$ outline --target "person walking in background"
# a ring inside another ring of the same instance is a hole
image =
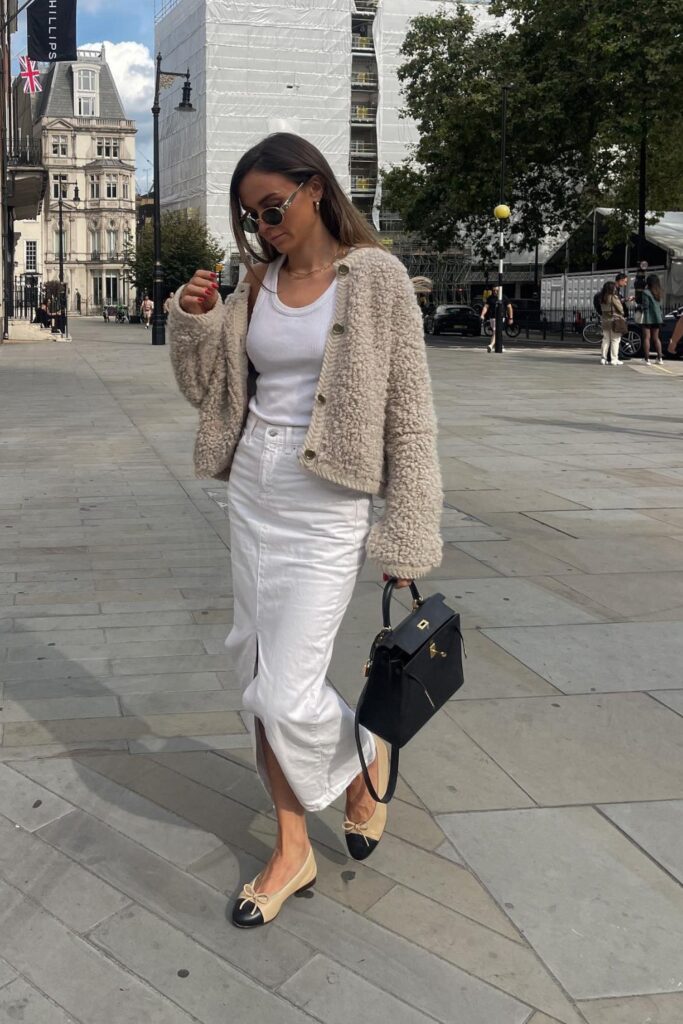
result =
[[[77,289],[75,293],[75,298],[76,310],[79,315],[81,314],[82,305],[81,294]]]
[[[635,294],[628,295],[628,285],[629,281],[627,273],[623,272],[618,272],[615,277],[616,291],[617,297],[620,301],[624,310],[624,314],[628,319],[629,306],[635,301]]]
[[[164,302],[163,309],[164,315],[166,320],[167,320],[174,294],[175,292],[171,291]]]
[[[482,322],[489,320],[492,333],[492,338],[487,347],[487,352],[493,352],[495,347],[496,325],[496,316],[497,288],[490,293],[487,299],[480,318]],[[509,324],[513,323],[513,308],[509,300],[504,295],[500,297],[503,307],[503,314]]]
[[[154,304],[149,296],[145,295],[145,296],[141,305],[141,310],[142,320],[145,326],[145,329],[149,329],[150,324],[153,311],[154,311]]]
[[[615,317],[624,318],[624,308],[617,294],[617,286],[615,282],[609,281],[603,285],[600,298],[602,328],[603,336],[600,361],[602,365],[606,364],[609,356],[612,365],[624,365],[619,358],[619,351],[622,332],[616,329]]]
[[[661,324],[663,323],[663,314],[661,306],[661,285],[657,275],[651,273],[646,280],[646,286],[642,292],[642,298],[643,316],[642,325],[644,349],[644,360],[647,365],[651,365],[650,354],[650,343],[654,343],[657,354],[656,364],[663,364],[663,356],[660,335]]]
[[[273,921],[288,897],[316,882],[316,864],[304,813],[322,811],[345,793],[346,815],[342,828],[350,856],[363,861],[379,844],[386,826],[387,805],[375,802],[365,784],[356,745],[353,711],[326,680],[333,644],[367,553],[402,586],[440,564],[442,491],[436,441],[436,423],[419,306],[406,268],[383,245],[345,194],[323,154],[307,140],[290,133],[274,133],[250,149],[237,162],[230,185],[231,225],[248,278],[221,304],[216,273],[201,269],[173,298],[169,315],[170,355],[178,385],[187,399],[201,411],[195,450],[195,475],[227,481],[234,602],[234,624],[225,644],[243,689],[243,706],[254,743],[257,772],[275,807],[278,831],[275,850],[263,872],[243,887],[232,909],[235,926],[249,929]],[[389,766],[387,746],[363,727],[359,733],[373,786],[386,790]],[[372,494],[386,493],[385,517],[372,525]]]

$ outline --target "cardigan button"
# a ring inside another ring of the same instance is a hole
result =
[[[323,405],[326,403],[326,399],[324,395],[320,394],[319,393],[316,397],[318,404]]]
[[[343,263],[339,265],[338,272],[339,276],[347,276],[349,273],[349,266]]]
[[[338,336],[342,335],[345,331],[345,326],[340,323],[334,323],[332,327],[332,334]]]
[[[306,449],[303,454],[304,460],[308,462],[312,462],[316,457],[316,452],[310,449]]]

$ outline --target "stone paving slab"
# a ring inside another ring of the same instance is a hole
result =
[[[485,635],[563,693],[570,694],[601,692],[644,691],[651,689],[653,678],[661,688],[680,688],[682,680],[680,663],[681,637],[669,622],[639,623],[628,622],[573,626],[557,626],[486,630]]]
[[[673,876],[683,884],[683,801],[656,801],[658,802],[625,803],[601,806],[602,812]]]
[[[683,891],[597,812],[589,807],[490,812],[486,814],[440,816],[439,820],[461,854],[508,911],[538,953],[573,998],[577,1000],[678,990],[683,978]]]
[[[679,1024],[683,1017],[683,993],[667,995],[654,995],[621,999],[598,1000],[579,1003],[580,1008],[589,1024]]]

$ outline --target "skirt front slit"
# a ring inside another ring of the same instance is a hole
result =
[[[254,739],[257,769],[267,792],[270,788],[255,718],[261,721],[268,742],[293,792],[306,810],[319,811],[333,802],[360,770],[354,735],[354,713],[326,680],[335,638],[363,564],[371,514],[371,496],[321,480],[301,467],[297,458],[306,433],[305,428],[275,427],[250,414],[231,471],[228,487],[235,624],[225,642],[242,687],[245,718]],[[372,734],[362,729],[363,754],[369,763],[375,756]]]

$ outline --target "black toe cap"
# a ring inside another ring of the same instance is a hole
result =
[[[367,858],[371,854],[378,844],[378,840],[368,839],[356,834],[352,833],[346,835],[346,842],[349,853],[356,860],[361,861]]]
[[[256,927],[265,923],[260,908],[255,906],[251,901],[245,901],[242,899],[238,899],[233,906],[232,917],[232,922],[235,926],[243,928]]]

